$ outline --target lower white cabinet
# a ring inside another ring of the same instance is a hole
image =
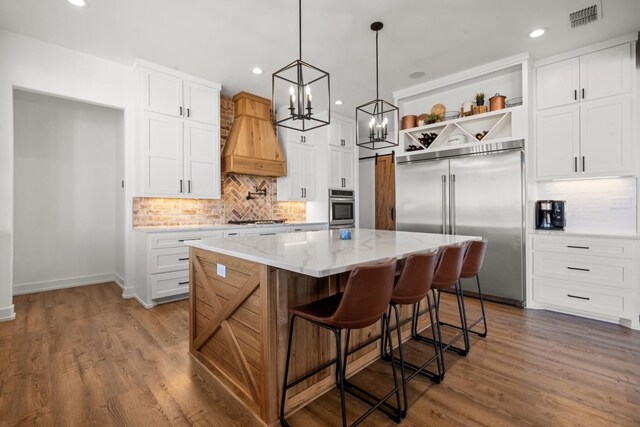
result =
[[[611,239],[596,237],[548,236],[536,234],[531,236],[532,288],[533,307],[559,311],[577,315],[624,323],[640,329],[640,291],[637,240]]]
[[[188,266],[186,270],[159,274],[150,275],[151,297],[154,299],[164,298],[184,294],[188,294],[189,288],[189,273]]]

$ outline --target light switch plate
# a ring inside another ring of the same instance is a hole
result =
[[[221,277],[226,278],[226,266],[221,264],[217,264],[217,275]]]

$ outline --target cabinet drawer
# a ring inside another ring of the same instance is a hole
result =
[[[153,299],[162,298],[177,295],[189,293],[189,271],[181,271],[179,272],[163,273],[150,276],[151,286],[151,295]]]
[[[573,283],[541,278],[533,278],[533,290],[534,300],[539,303],[550,304],[571,309],[575,309],[596,314],[618,317],[622,315],[625,310],[625,297],[622,295],[608,294],[596,288]]]
[[[193,234],[183,234],[163,233],[159,233],[151,236],[151,249],[158,249],[169,248],[184,247],[184,242],[188,241],[201,240],[202,233]]]
[[[150,270],[151,274],[163,273],[175,271],[181,271],[188,270],[189,260],[189,247],[184,247],[162,249],[158,249],[150,251]]]
[[[549,237],[533,236],[533,250],[540,251],[580,255],[602,256],[607,257],[631,259],[634,257],[634,243],[621,240],[611,240],[583,238]]]
[[[634,269],[633,260],[574,255],[542,252],[533,252],[533,261],[534,276],[574,281],[602,286],[627,289],[632,287],[632,281]]]

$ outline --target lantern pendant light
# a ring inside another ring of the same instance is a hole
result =
[[[374,150],[398,146],[399,142],[398,128],[399,110],[396,106],[380,98],[379,93],[379,87],[378,34],[384,25],[380,22],[374,22],[370,28],[376,35],[376,99],[360,106],[356,108],[356,145]]]
[[[272,108],[276,116],[276,126],[305,132],[330,124],[330,78],[328,73],[302,60],[302,17],[301,6],[302,0],[299,0],[299,55],[298,59],[272,74]]]

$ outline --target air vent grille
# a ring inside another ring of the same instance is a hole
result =
[[[594,5],[587,7],[569,14],[570,23],[572,28],[588,24],[598,19],[598,6],[594,4]]]

